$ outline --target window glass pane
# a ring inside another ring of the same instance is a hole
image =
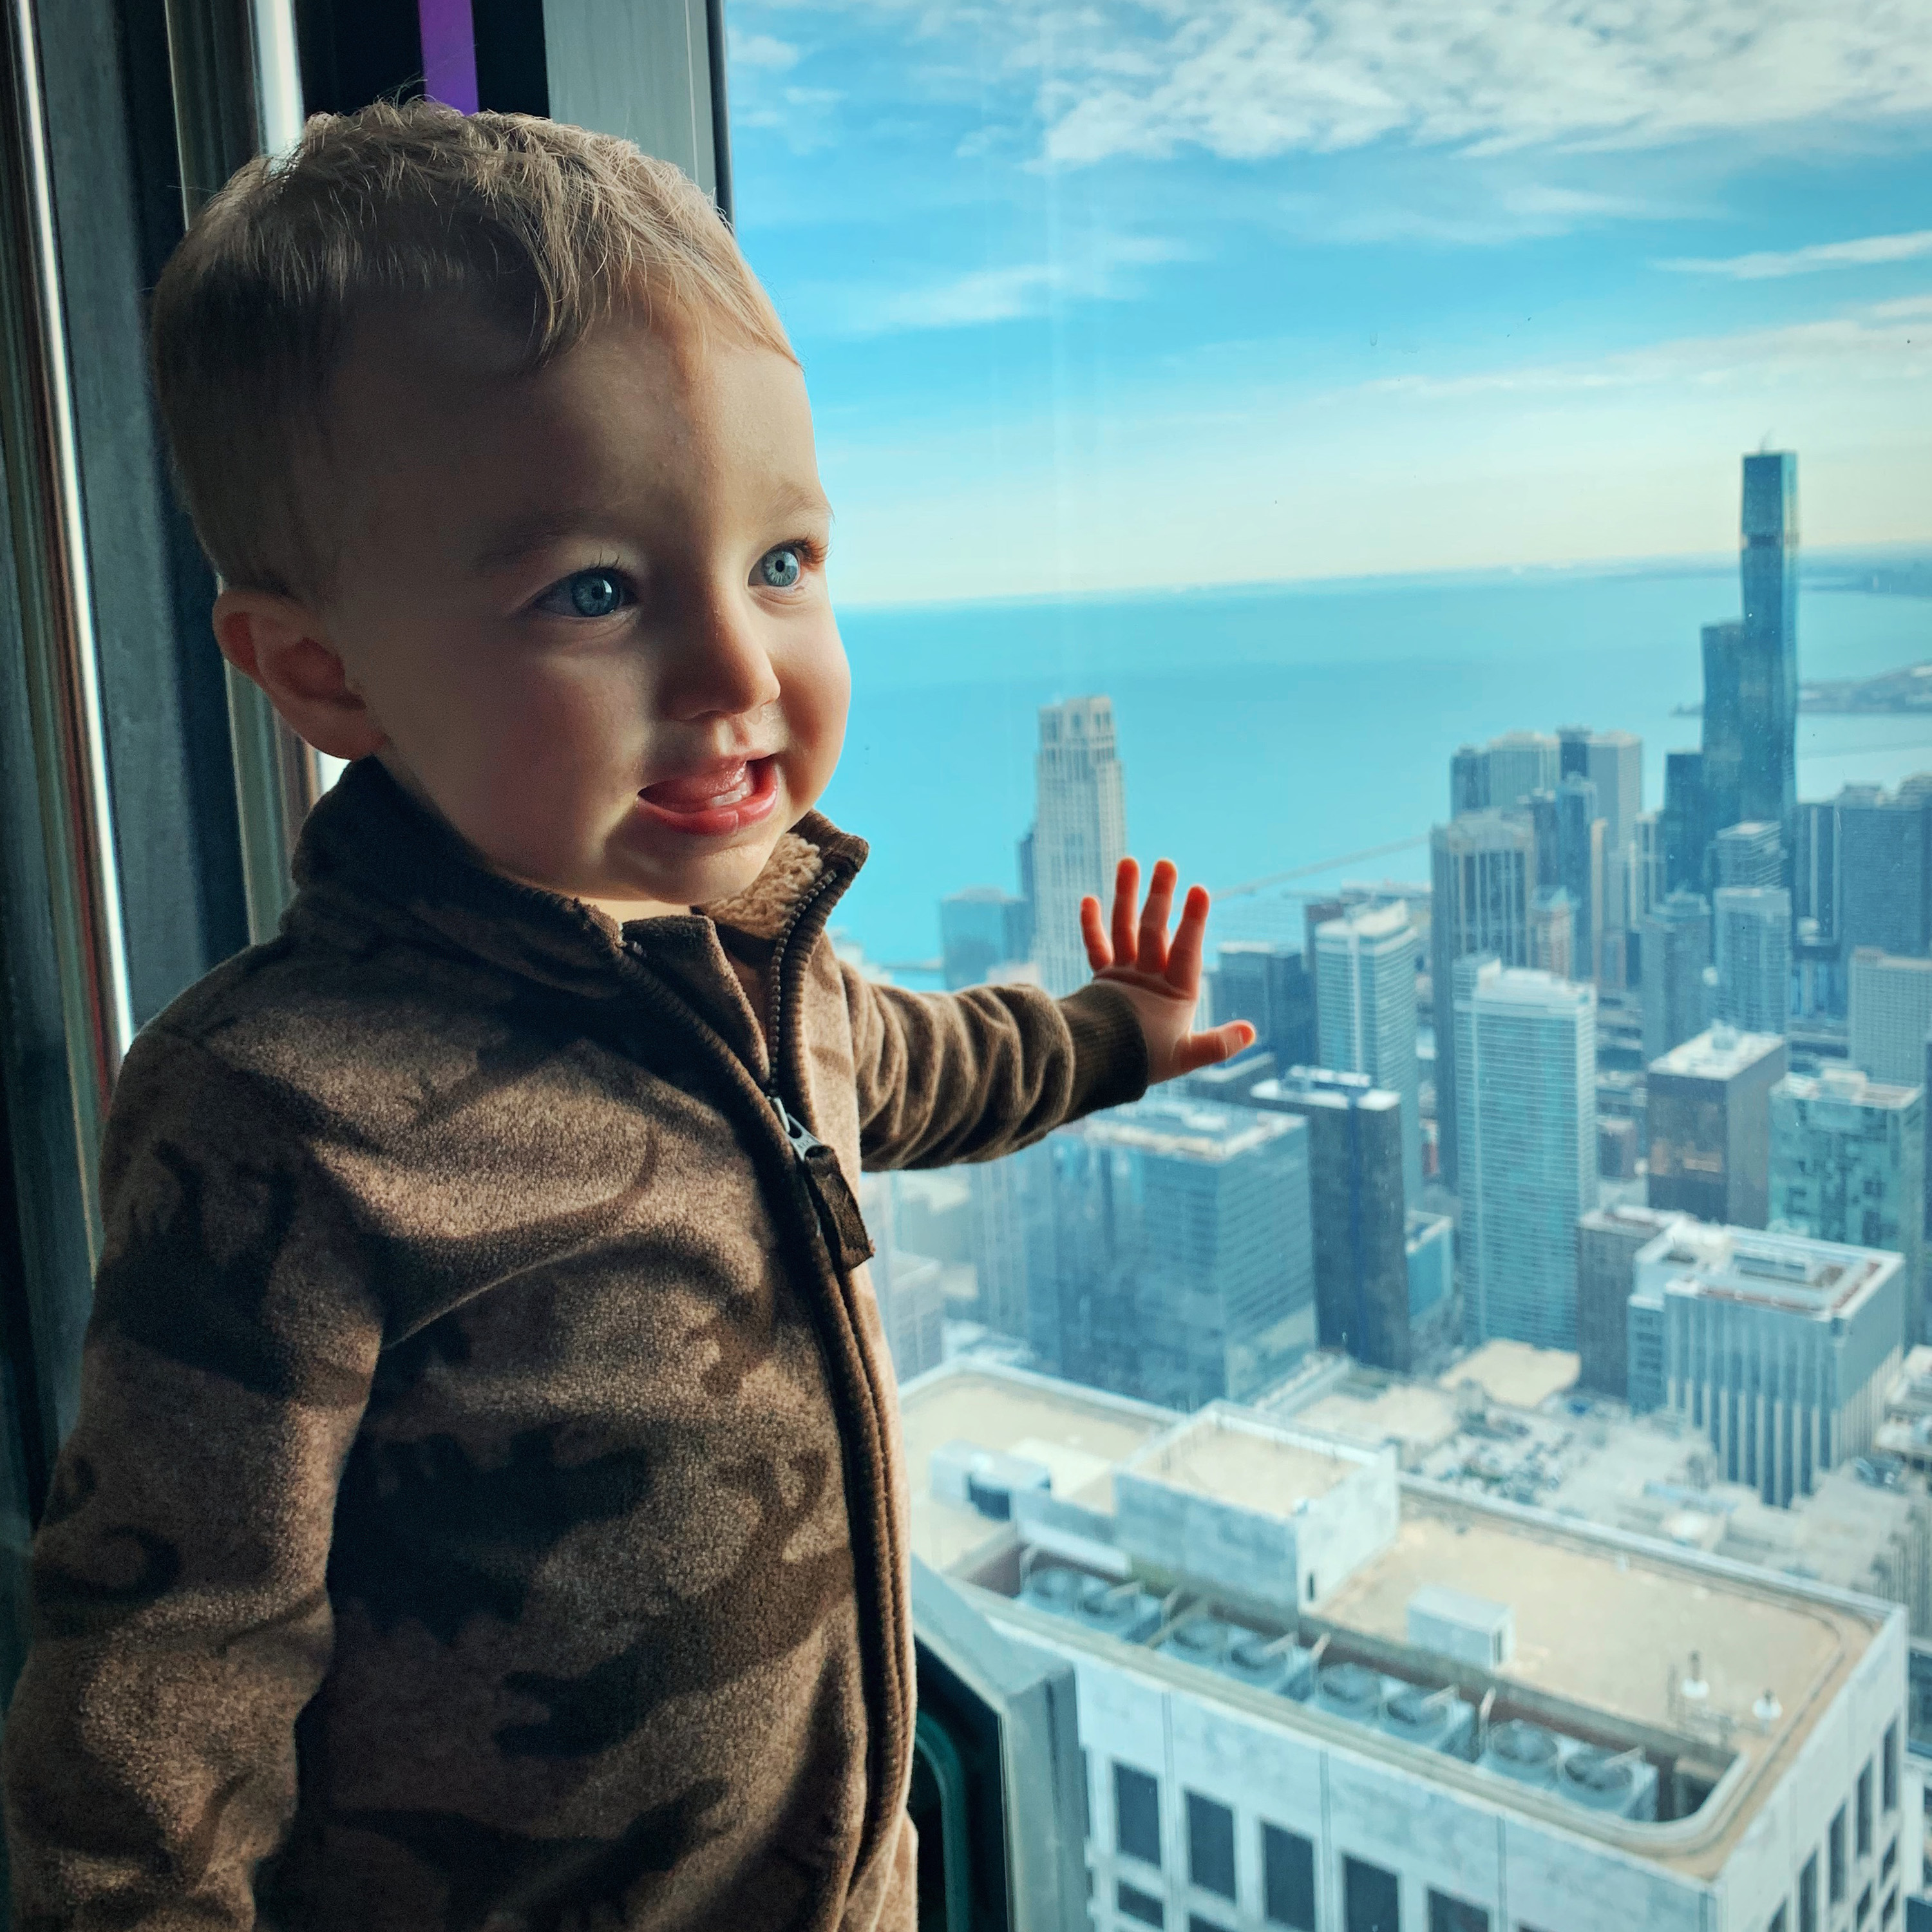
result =
[[[1190,1878],[1193,1884],[1231,1900],[1236,1897],[1233,1813],[1228,1807],[1191,1792],[1186,1794]]]
[[[1842,1805],[1832,1816],[1828,1834],[1828,1880],[1830,1901],[1834,1904],[1842,1903],[1846,1894],[1846,1817]]]
[[[1306,1838],[1265,1822],[1262,1826],[1264,1916],[1271,1924],[1292,1928],[1292,1932],[1314,1932],[1317,1923],[1313,1846]]]
[[[1858,1774],[1855,1791],[1856,1810],[1856,1855],[1862,1858],[1870,1856],[1874,1847],[1874,1825],[1873,1800],[1874,1767],[1869,1761]]]
[[[1801,1873],[1798,1889],[1798,1932],[1818,1932],[1818,1880],[1817,1855],[1814,1852],[1807,1859]]]
[[[1164,1924],[1165,1912],[1163,1902],[1156,1897],[1123,1881],[1117,1885],[1116,1904],[1120,1912],[1142,1923],[1158,1928]]]
[[[1884,1810],[1889,1812],[1896,1808],[1898,1802],[1898,1726],[1896,1721],[1888,1726],[1884,1736],[1881,1757],[1882,1779],[1882,1799]]]
[[[1158,1781],[1151,1775],[1118,1762],[1114,1768],[1117,1850],[1156,1867],[1162,1864]]]
[[[1399,1883],[1396,1875],[1366,1862],[1346,1856],[1343,1860],[1344,1916],[1345,1932],[1400,1932]]]
[[[1469,1903],[1431,1889],[1428,1894],[1429,1932],[1490,1932],[1490,1918],[1488,1911]]]
[[[1216,1922],[1196,1915],[1190,1915],[1188,1922],[1188,1932],[1228,1932],[1228,1928]]]
[[[1781,1904],[1772,1916],[1766,1927],[1766,1932],[1786,1932],[1786,1908]]]

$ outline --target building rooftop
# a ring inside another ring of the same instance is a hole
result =
[[[1412,929],[1406,903],[1399,900],[1390,903],[1350,905],[1339,918],[1322,922],[1316,928],[1317,941],[1328,938],[1342,943],[1352,938],[1373,939],[1395,936]]]
[[[1051,1472],[1053,1495],[1110,1514],[1114,1509],[1112,1471],[1179,1419],[1172,1411],[1017,1370],[947,1364],[906,1382],[901,1391],[902,1429],[911,1507],[912,1546],[916,1554],[938,1569],[950,1568],[1000,1538],[1006,1527],[973,1509],[939,1501],[931,1493],[929,1465],[933,1451],[956,1440],[1043,1464]]]
[[[1490,1341],[1444,1372],[1438,1378],[1439,1387],[1453,1390],[1470,1381],[1478,1384],[1491,1400],[1523,1409],[1535,1409],[1550,1397],[1573,1387],[1580,1371],[1580,1355],[1571,1352],[1540,1348],[1519,1341],[1501,1339]]]
[[[1135,1636],[1106,1635],[1048,1609],[1022,1578],[1066,1561],[1020,1522],[986,1526],[1002,1543],[954,1570],[964,1584],[987,1592],[988,1613],[1030,1638],[1097,1655],[1286,1730],[1400,1762],[1406,1773],[1478,1792],[1488,1802],[1540,1817],[1556,1804],[1568,1830],[1606,1835],[1634,1856],[1706,1878],[1717,1874],[1897,1612],[1792,1579],[1715,1564],[1702,1553],[1598,1528],[1546,1510],[1512,1510],[1408,1477],[1383,1537],[1365,1543],[1334,1582],[1310,1602],[1299,1604],[1292,1573],[1280,1593],[1231,1600],[1224,1591],[1157,1562],[1162,1597]],[[1330,1661],[1358,1660],[1424,1687],[1451,1687],[1466,1702],[1531,1719],[1612,1749],[1635,1749],[1687,1782],[1687,1810],[1654,1825],[1570,1808],[1558,1797],[1511,1784],[1464,1759],[1388,1739],[1292,1696],[1262,1690],[1154,1647],[1205,1602],[1266,1636],[1289,1637],[1301,1652],[1323,1640]],[[1288,1429],[1256,1412],[1219,1407],[1139,1446],[1133,1472],[1213,1499],[1220,1512],[1174,1522],[1174,1550],[1248,1548],[1224,1515],[1228,1504],[1277,1521],[1365,1466],[1360,1450],[1324,1454],[1304,1414]],[[1513,1652],[1492,1666],[1452,1661],[1411,1642],[1411,1608],[1445,1590],[1508,1612],[1515,1633]],[[985,1439],[985,1389],[947,1388],[936,1375],[907,1386],[908,1440],[927,1444],[968,1432]],[[1012,1414],[1012,1430],[1123,1425],[1108,1403],[1076,1390],[1057,1403],[1036,1394]],[[1150,1418],[1137,1413],[1125,1430],[1136,1434]]]
[[[1145,1101],[1091,1117],[1081,1124],[1081,1132],[1095,1143],[1162,1156],[1216,1162],[1229,1160],[1293,1133],[1306,1132],[1305,1124],[1294,1116],[1177,1099]]]
[[[1218,1409],[1178,1425],[1173,1436],[1136,1457],[1134,1473],[1262,1514],[1285,1520],[1297,1514],[1297,1505],[1324,1495],[1362,1466],[1362,1453],[1331,1438],[1291,1435],[1279,1424],[1257,1417],[1251,1426]]]
[[[1637,1295],[1652,1298],[1660,1292],[1743,1302],[1823,1321],[1845,1315],[1903,1268],[1903,1256],[1890,1251],[1853,1246],[1796,1234],[1687,1222],[1660,1236],[1636,1256]]]
[[[1380,1388],[1348,1382],[1294,1412],[1294,1419],[1302,1426],[1374,1446],[1394,1442],[1405,1467],[1412,1466],[1414,1458],[1449,1440],[1462,1426],[1458,1401],[1449,1391],[1426,1383],[1393,1380]]]
[[[1774,1091],[1798,1100],[1835,1101],[1865,1108],[1901,1109],[1922,1094],[1923,1089],[1878,1082],[1853,1066],[1837,1066],[1822,1069],[1816,1076],[1789,1072]]]
[[[1720,1023],[1682,1042],[1651,1064],[1650,1074],[1728,1081],[1772,1055],[1784,1052],[1786,1044],[1782,1035],[1743,1033]]]
[[[1591,1210],[1580,1217],[1580,1226],[1591,1231],[1619,1233],[1652,1239],[1688,1217],[1681,1210],[1652,1208],[1645,1204],[1619,1202],[1610,1206]]]
[[[1572,982],[1542,970],[1520,968],[1504,968],[1480,979],[1472,996],[1480,1004],[1538,1006],[1550,1010],[1570,1010],[1594,1006],[1595,992],[1593,986]]]
[[[1401,1097],[1391,1090],[1376,1088],[1370,1076],[1297,1065],[1277,1077],[1261,1082],[1252,1090],[1253,1100],[1262,1104],[1284,1100],[1340,1110],[1353,1108],[1370,1112],[1384,1112],[1399,1108]]]

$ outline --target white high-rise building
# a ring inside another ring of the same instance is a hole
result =
[[[1317,928],[1316,939],[1319,1055],[1324,1068],[1368,1075],[1377,1087],[1398,1094],[1402,1106],[1405,1199],[1419,1203],[1422,1184],[1417,1026],[1416,970],[1419,941],[1404,902],[1354,910]]]
[[[1501,1337],[1565,1350],[1576,1346],[1577,1261],[1576,1229],[1580,1216],[1597,1206],[1596,1000],[1594,987],[1560,981],[1546,972],[1504,968],[1493,960],[1460,962],[1454,988],[1466,1333],[1472,1342]]]
[[[1117,752],[1111,700],[1090,695],[1041,707],[1036,764],[1036,816],[1034,833],[1034,955],[1046,990],[1063,998],[1082,985],[1090,973],[1078,922],[1080,900],[1090,893],[1100,899],[1104,918],[1111,911],[1115,870],[1126,852],[1124,775]]]
[[[1782,1034],[1788,1025],[1790,1004],[1792,922],[1790,893],[1782,887],[1720,886],[1714,892],[1714,951],[1718,976],[1718,1018],[1747,1034]]]
[[[1485,748],[1488,778],[1486,800],[1490,808],[1510,811],[1532,792],[1555,789],[1560,777],[1560,742],[1555,734],[1518,730],[1492,740]]]
[[[1859,947],[1852,952],[1849,974],[1850,1061],[1875,1081],[1910,1088],[1924,1084],[1927,1035],[1932,1028],[1932,958],[1888,954],[1871,947]]]
[[[1072,1912],[1101,1932],[1212,1927],[1275,1932],[1904,1932],[1904,1895],[1918,1888],[1922,1800],[1907,1762],[1908,1616],[1898,1604],[1527,1508],[1509,1508],[1399,1472],[1393,1452],[1223,1404],[1183,1420],[1040,1377],[953,1364],[904,1389],[902,1405],[914,1550],[1000,1632],[1072,1664],[1078,1750],[1060,1822],[1084,1838],[1089,1893]]]

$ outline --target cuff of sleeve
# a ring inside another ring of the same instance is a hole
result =
[[[1123,992],[1102,981],[1093,981],[1058,1003],[1073,1040],[1073,1071],[1071,1094],[1064,1119],[1070,1121],[1100,1110],[1140,1099],[1148,1089],[1150,1065],[1144,1034],[1132,1003]]]

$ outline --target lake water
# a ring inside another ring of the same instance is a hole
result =
[[[1213,890],[1406,840],[1411,848],[1298,880],[1302,890],[1360,878],[1426,879],[1427,830],[1447,815],[1449,760],[1456,746],[1514,730],[1579,723],[1643,738],[1646,808],[1660,804],[1664,753],[1699,743],[1700,721],[1671,712],[1700,696],[1700,626],[1738,614],[1734,562],[1646,569],[1542,571],[843,613],[841,622],[854,672],[854,700],[845,753],[823,808],[872,845],[867,868],[841,906],[838,923],[878,962],[914,962],[937,954],[939,898],[970,884],[1018,889],[1015,846],[1032,818],[1036,707],[1057,698],[1102,691],[1112,698],[1126,779],[1130,848],[1145,862],[1164,854]],[[1819,567],[1809,573],[1799,598],[1799,668],[1805,679],[1868,676],[1932,656],[1932,599],[1855,590],[1846,572]],[[1853,778],[1888,783],[1932,765],[1932,718],[1803,716],[1798,746],[1801,795],[1824,797]],[[1214,914],[1212,939],[1300,932],[1299,904],[1276,892],[1228,898]]]

